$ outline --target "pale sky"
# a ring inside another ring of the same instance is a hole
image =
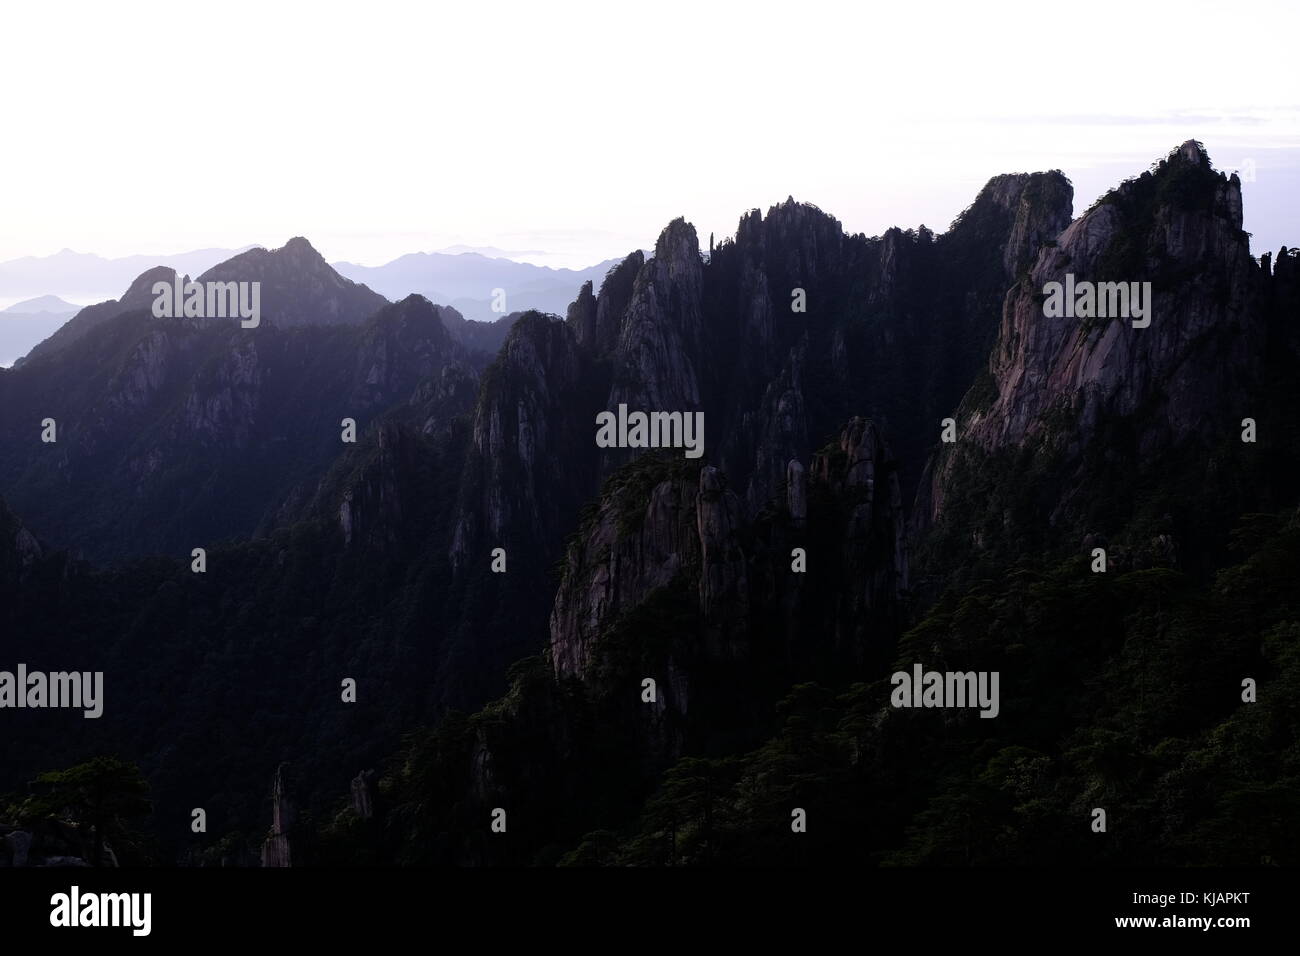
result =
[[[1243,188],[1254,251],[1300,242],[1300,104],[1294,46],[1300,14],[1297,3],[853,3],[569,2],[352,3],[43,3],[0,7],[0,260],[71,249],[111,256],[257,243],[273,247],[304,234],[328,257],[372,264],[457,243],[554,252],[543,264],[578,266],[650,246],[667,221],[684,214],[702,234],[731,235],[742,212],[795,196],[838,216],[848,230],[876,234],[893,224],[943,229],[994,173],[1060,168],[1076,183],[1076,216],[1105,189],[1193,137],[1202,140],[1220,169],[1254,159],[1257,179]]]

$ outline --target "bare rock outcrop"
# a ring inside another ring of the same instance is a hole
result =
[[[1248,411],[1242,384],[1258,378],[1268,330],[1257,304],[1261,271],[1250,256],[1248,235],[1243,231],[1239,179],[1214,171],[1202,146],[1188,141],[1149,171],[1112,191],[1040,249],[1029,270],[1008,290],[985,384],[967,396],[957,414],[959,442],[941,447],[919,492],[916,511],[921,528],[941,517],[953,466],[970,448],[989,453],[1040,441],[1065,457],[1057,478],[1065,483],[1059,498],[1067,501],[1073,481],[1069,476],[1102,421],[1130,421],[1135,455],[1146,460],[1187,440],[1208,440],[1231,431]],[[1068,275],[1073,283],[1150,283],[1149,325],[1128,316],[1048,317],[1044,305],[1049,282],[1065,285]]]
[[[290,837],[297,820],[296,809],[289,792],[288,765],[282,762],[277,768],[274,779],[271,798],[272,808],[272,826],[263,844],[261,854],[261,866],[266,867],[288,867],[292,866]]]
[[[654,256],[638,271],[621,327],[617,350],[618,372],[610,394],[610,409],[623,402],[635,410],[692,411],[701,406],[701,390],[698,365],[703,346],[702,289],[702,264],[694,226],[678,218],[665,228],[657,241]]]
[[[589,399],[585,357],[579,349],[573,329],[557,318],[533,312],[522,315],[509,335],[495,364],[485,374],[473,418],[471,440],[450,552],[453,567],[461,568],[475,548],[526,542],[541,542],[559,534],[570,511],[577,511],[576,499],[595,483],[586,473],[594,460],[594,402]],[[592,433],[572,426],[574,420],[593,421]],[[584,404],[593,408],[591,415],[584,414]]]

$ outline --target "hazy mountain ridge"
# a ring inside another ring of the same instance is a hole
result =
[[[49,337],[79,311],[79,307],[53,296],[44,296],[18,303],[0,312],[0,365],[10,365],[28,352],[32,345]]]
[[[216,264],[255,247],[247,246],[240,249],[213,248],[172,255],[136,255],[114,258],[108,258],[89,253],[78,253],[65,249],[53,255],[44,257],[28,256],[0,263],[0,298],[49,295],[76,296],[90,296],[125,287],[146,270],[159,267],[170,268],[182,274],[197,275]]]
[[[363,266],[348,262],[337,262],[332,265],[341,275],[365,284],[390,297],[402,297],[413,292],[452,307],[473,321],[496,322],[504,313],[495,298],[499,288],[504,294],[504,309],[510,313],[520,313],[531,310],[562,314],[584,282],[601,280],[615,260],[603,262],[584,269],[559,269],[467,252],[458,254],[436,253],[411,253],[380,266]]]
[[[173,275],[198,276],[200,281],[264,281],[277,288],[297,270],[300,284],[295,288],[272,293],[271,311],[279,312],[279,325],[334,322],[349,324],[361,321],[379,307],[381,301],[358,291],[354,293],[323,268],[310,244],[300,239],[278,251],[252,245],[239,250],[208,249],[174,256],[134,256],[111,259],[65,251],[51,257],[28,257],[0,264],[0,295],[37,289],[72,295],[99,294],[105,289],[134,285],[143,273],[170,282]],[[377,280],[393,302],[415,292],[451,310],[447,323],[464,345],[495,355],[515,317],[530,309],[562,313],[586,277],[601,277],[611,262],[580,270],[558,269],[513,262],[500,250],[488,250],[500,254],[491,256],[475,251],[410,254],[379,268],[337,263],[339,274],[347,280]],[[16,315],[16,306],[0,314],[12,314],[13,323],[0,331],[0,358],[15,362],[44,345],[43,351],[77,337],[81,326],[74,327],[53,343],[44,343],[63,327],[54,315],[34,317]],[[82,310],[47,294],[32,302],[61,303],[53,312],[66,318]],[[102,303],[80,325],[90,325],[117,308],[118,299]],[[301,261],[287,272],[272,264],[296,256],[297,243],[306,243]],[[500,312],[491,294],[497,287],[507,290],[508,315]],[[491,328],[467,327],[457,304],[477,322],[487,323]],[[320,288],[314,291],[303,283],[309,271]]]
[[[145,271],[134,279],[120,299],[108,300],[82,309],[68,321],[56,329],[48,338],[41,341],[25,356],[14,364],[16,368],[34,359],[54,352],[78,340],[91,330],[124,312],[150,309],[156,297],[152,291],[154,284],[158,282],[173,283],[176,277],[175,271],[166,266],[158,266]]]
[[[42,315],[65,316],[75,313],[81,307],[52,295],[45,295],[19,302],[0,311],[0,315]]]

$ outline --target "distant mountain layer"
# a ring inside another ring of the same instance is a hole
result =
[[[494,321],[507,314],[532,310],[563,315],[584,283],[590,281],[599,285],[608,271],[620,261],[611,259],[581,270],[556,269],[477,254],[412,253],[375,268],[338,261],[332,265],[341,275],[366,285],[394,301],[412,293],[423,295],[431,301],[452,306],[470,320]]]
[[[0,311],[0,315],[37,315],[41,314],[62,315],[68,315],[75,314],[81,307],[53,295],[44,295],[17,303]]]
[[[210,248],[174,255],[135,255],[118,258],[109,258],[65,249],[54,255],[43,257],[24,257],[0,263],[0,299],[21,297],[54,295],[93,298],[114,290],[125,288],[145,270],[164,265],[182,274],[197,275],[238,254],[254,247],[246,246],[239,249]]]
[[[30,350],[32,346],[50,336],[79,310],[78,306],[64,301],[54,296],[43,296],[18,303],[0,312],[0,367],[8,367]]]

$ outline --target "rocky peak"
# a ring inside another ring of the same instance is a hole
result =
[[[1026,173],[996,174],[985,185],[977,195],[976,204],[989,203],[1007,212],[1014,212],[1029,177]]]
[[[368,323],[375,328],[385,327],[414,333],[422,337],[446,342],[450,342],[450,335],[442,324],[440,310],[421,294],[411,294],[400,301],[384,307]]]
[[[756,209],[742,218],[737,232],[736,245],[750,260],[762,264],[778,284],[809,284],[824,276],[840,264],[846,237],[838,220],[813,205],[790,199],[770,207],[765,217]]]
[[[344,278],[335,271],[305,238],[297,237],[275,250],[254,248],[217,265],[199,277],[199,282],[261,282],[260,305],[263,319],[281,327],[340,324],[359,325],[389,302],[365,286]]]
[[[359,409],[391,404],[395,397],[411,393],[421,382],[435,376],[449,361],[463,356],[463,350],[454,342],[442,323],[438,308],[422,296],[412,294],[400,302],[384,307],[366,324],[358,350],[353,404]]]
[[[1129,415],[1151,400],[1166,408],[1167,437],[1175,440],[1202,426],[1219,389],[1229,390],[1231,380],[1249,376],[1258,356],[1259,332],[1246,313],[1256,272],[1241,225],[1240,185],[1213,171],[1198,143],[1181,146],[1153,172],[1118,187],[1060,234],[1055,246],[1043,250],[1029,276],[1009,292],[991,367],[999,398],[973,429],[973,437],[986,443],[1017,442],[1040,426],[1042,416],[1062,399],[1072,402],[1081,424],[1103,413]],[[1129,318],[1047,318],[1043,296],[1049,282],[1065,283],[1067,272],[1078,282],[1152,283],[1151,326],[1138,329]],[[1212,339],[1223,347],[1206,349]]]
[[[1013,199],[1008,195],[1008,209],[1012,212],[1013,220],[1004,250],[1003,263],[1008,281],[1012,281],[1035,260],[1041,248],[1056,238],[1071,222],[1073,207],[1073,186],[1060,171],[1017,175]]]
[[[163,282],[172,287],[177,277],[175,270],[169,267],[161,266],[149,269],[136,278],[118,302],[122,311],[137,309],[151,308],[156,296],[153,290],[155,283]]]
[[[700,258],[698,239],[694,226],[681,216],[671,222],[661,233],[656,242],[654,260],[667,270],[669,276],[685,275],[688,280],[699,272]]]
[[[325,262],[324,258],[318,253],[306,238],[300,236],[291,238],[280,250],[286,258],[302,263],[311,262]]]
[[[1202,165],[1208,168],[1211,164],[1209,156],[1202,143],[1196,140],[1187,140],[1176,150],[1176,154],[1181,158],[1196,165]]]
[[[272,826],[263,844],[260,864],[264,867],[288,867],[292,866],[290,842],[290,836],[296,824],[296,809],[289,793],[288,765],[282,762],[277,768],[274,778],[271,797],[272,811]]]
[[[572,329],[579,344],[589,349],[594,347],[596,336],[597,301],[593,291],[593,286],[590,280],[583,284],[576,299],[568,307],[566,320]]]
[[[973,204],[958,217],[951,230],[960,245],[962,238],[977,243],[985,243],[995,238],[1003,243],[1002,260],[1007,282],[1013,281],[1034,259],[1043,244],[1054,239],[1070,222],[1073,210],[1073,186],[1058,169],[1046,172],[1003,174],[992,177],[981,190]]]
[[[156,297],[152,290],[155,283],[164,282],[170,286],[176,279],[176,271],[169,267],[159,266],[147,270],[135,279],[120,299],[110,300],[83,308],[52,335],[34,347],[27,356],[15,363],[15,367],[19,367],[36,358],[50,355],[79,340],[93,329],[124,313],[151,309]]]
[[[1104,423],[1124,422],[1134,444],[1121,452],[1147,462],[1184,441],[1214,442],[1240,424],[1249,400],[1240,383],[1258,381],[1267,328],[1256,305],[1261,273],[1249,255],[1248,237],[1241,230],[1240,182],[1213,170],[1202,147],[1190,140],[1144,173],[1110,191],[1041,251],[1005,297],[998,337],[989,362],[989,378],[965,398],[958,413],[959,442],[937,453],[933,479],[918,498],[917,515],[923,522],[941,515],[955,464],[976,447],[986,454],[1039,441],[1062,456],[1054,499],[1057,513],[1080,490],[1082,459]],[[1149,285],[1148,326],[1136,327],[1137,316],[1049,317],[1045,305],[1050,282],[1074,288],[1121,282],[1126,292]]]
[[[655,256],[638,271],[618,340],[616,381],[610,396],[610,408],[622,403],[638,409],[684,411],[701,407],[701,389],[696,366],[702,361],[703,323],[701,302],[702,265],[695,228],[680,217],[665,227],[656,244]]]
[[[594,334],[590,342],[584,341],[584,345],[598,355],[605,355],[613,351],[617,344],[624,317],[631,300],[635,281],[645,263],[644,253],[637,249],[607,273],[603,281],[597,298]]]

